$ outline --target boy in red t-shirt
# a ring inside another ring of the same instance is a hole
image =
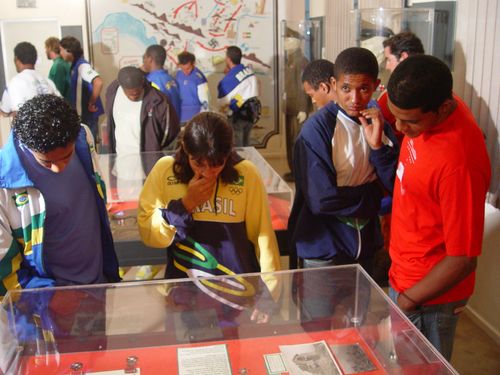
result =
[[[396,128],[405,135],[401,148],[394,191],[390,253],[392,264],[389,272],[390,296],[448,361],[451,355],[458,314],[463,310],[474,288],[476,261],[481,250],[484,221],[484,204],[491,177],[491,167],[482,134],[467,106],[457,97],[452,94],[452,75],[447,66],[440,60],[431,56],[420,55],[411,57],[400,63],[394,71],[388,83],[389,108],[396,118]]]

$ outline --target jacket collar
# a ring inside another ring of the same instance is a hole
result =
[[[23,187],[34,186],[34,184],[30,179],[21,161],[18,153],[19,153],[17,142],[14,138],[13,132],[11,131],[7,142],[2,150],[0,150],[0,187],[5,188],[19,188]]]
[[[19,149],[18,140],[15,139],[12,131],[11,130],[8,140],[3,149],[0,150],[0,187],[10,189],[28,187],[33,187],[34,183],[29,177],[23,164],[19,156]],[[84,164],[87,170],[91,170],[92,162],[91,158],[86,156],[88,153],[88,146],[86,142],[86,135],[85,130],[81,127],[75,146],[75,153]]]

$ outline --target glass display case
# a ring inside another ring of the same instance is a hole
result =
[[[103,178],[106,184],[108,209],[115,246],[121,266],[165,264],[165,253],[145,246],[140,240],[136,219],[139,196],[146,177],[156,162],[162,157],[174,153],[170,152],[146,152],[121,156],[114,154],[99,154],[99,162]],[[274,170],[254,147],[235,148],[239,155],[255,164],[261,175],[268,195],[272,223],[277,235],[281,250],[285,248],[287,224],[293,198],[293,192],[285,181]]]
[[[382,66],[384,59],[382,41],[403,31],[410,31],[416,34],[422,42],[425,51],[433,51],[433,36],[434,10],[426,8],[379,8],[375,9],[359,9],[351,11],[351,36],[351,44],[370,49],[375,55]]]
[[[357,46],[369,49],[376,57],[379,64],[380,72],[379,77],[382,82],[381,88],[382,92],[389,78],[389,73],[385,68],[385,61],[383,41],[403,31],[409,31],[414,33],[422,42],[425,51],[431,54],[434,50],[434,10],[426,8],[375,8],[371,9],[362,9],[352,10],[350,16],[350,45]],[[381,92],[379,91],[375,93],[375,98]]]
[[[154,281],[10,291],[3,301],[0,318],[0,370],[7,374],[188,374],[233,375],[248,374],[457,374],[453,369],[358,265],[303,270],[285,271],[268,274],[252,274],[221,277]]]

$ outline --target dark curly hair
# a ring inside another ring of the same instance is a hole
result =
[[[302,74],[302,83],[306,82],[310,84],[314,90],[318,90],[321,83],[325,83],[330,89],[331,85],[331,79],[334,75],[334,65],[331,61],[324,59],[319,59],[311,62],[307,64]]]
[[[396,106],[402,109],[411,109],[420,108],[422,112],[437,111],[442,104],[448,99],[452,99],[452,94],[453,80],[452,75],[447,65],[436,57],[425,55],[414,55],[402,61],[395,69],[390,78],[387,86],[388,96],[391,102]]]
[[[213,112],[201,112],[192,118],[185,127],[179,143],[180,145],[175,155],[174,170],[175,176],[183,183],[187,183],[193,178],[194,173],[189,164],[189,154],[197,161],[202,161],[206,160],[209,165],[213,167],[222,165],[226,159],[225,165],[220,174],[221,180],[225,183],[231,183],[237,181],[238,175],[235,166],[241,159],[233,149],[233,130],[225,117]]]
[[[360,47],[352,47],[344,50],[337,56],[334,65],[334,75],[337,80],[339,79],[341,75],[350,75],[365,74],[371,77],[376,82],[378,75],[378,63],[376,57],[370,50]]]
[[[37,152],[46,153],[61,147],[65,147],[69,144],[76,141],[78,135],[81,127],[80,123],[80,119],[76,111],[71,107],[67,101],[60,97],[49,94],[36,96],[23,104],[18,111],[13,121],[12,127],[15,137],[30,149]]]

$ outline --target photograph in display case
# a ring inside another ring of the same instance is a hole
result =
[[[342,370],[346,374],[355,374],[372,371],[376,370],[377,368],[374,364],[369,358],[358,342],[353,344],[331,345],[331,349],[335,357],[338,361]]]
[[[285,363],[289,373],[292,375],[307,375],[311,374],[326,375],[341,375],[341,372],[325,341],[319,341],[319,342],[290,345],[279,345]]]

